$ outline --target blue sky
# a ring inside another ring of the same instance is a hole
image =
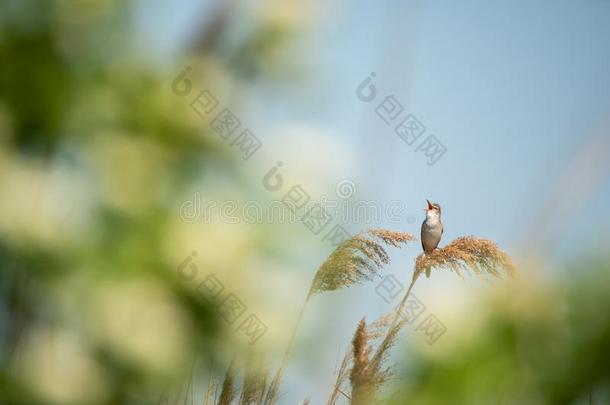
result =
[[[352,171],[333,175],[347,177],[358,183],[359,198],[387,201],[395,199],[405,201],[413,214],[420,215],[426,197],[443,205],[447,239],[467,233],[488,237],[507,247],[521,247],[525,242],[521,231],[541,216],[542,204],[556,185],[570,161],[584,143],[605,124],[610,108],[610,25],[606,24],[610,9],[608,2],[421,2],[397,2],[340,1],[313,6],[314,22],[294,53],[308,70],[308,80],[286,92],[260,84],[254,89],[256,112],[251,119],[263,134],[294,120],[333,135],[353,156]],[[355,88],[371,71],[376,73],[375,83],[381,95],[393,95],[405,106],[405,113],[413,113],[447,148],[447,153],[432,167],[426,165],[424,157],[402,142],[374,112],[377,101],[366,105],[355,97]],[[556,253],[559,257],[609,239],[610,223],[605,217],[596,219],[593,232],[579,220],[588,211],[602,212],[610,201],[610,188],[606,180],[590,198],[583,196],[583,211],[573,210],[561,222],[569,241]]]
[[[451,2],[341,0],[310,2],[312,18],[294,49],[295,60],[306,76],[285,87],[271,85],[265,79],[243,90],[252,112],[245,119],[261,136],[273,155],[280,156],[285,145],[292,142],[282,129],[297,126],[332,138],[347,152],[340,156],[321,150],[303,158],[314,166],[333,167],[327,174],[326,192],[332,195],[334,183],[346,177],[357,183],[358,199],[403,200],[417,220],[401,229],[418,234],[426,197],[442,204],[445,227],[444,243],[460,235],[471,234],[492,239],[511,253],[527,244],[530,227],[547,226],[544,206],[552,210],[570,200],[575,203],[554,220],[560,234],[550,253],[553,259],[573,259],[592,251],[608,251],[610,221],[605,212],[610,205],[609,158],[603,154],[592,165],[602,174],[591,194],[578,195],[581,186],[593,180],[586,170],[556,190],[571,160],[590,137],[608,123],[610,108],[610,2],[526,1],[495,2],[481,1]],[[356,97],[356,87],[371,72],[376,72],[375,84],[381,95],[393,95],[445,145],[448,151],[434,166],[428,166],[423,155],[401,141],[374,112],[375,103],[365,104]],[[178,3],[159,0],[145,3],[147,11],[141,22],[143,41],[157,36],[159,57],[168,65],[179,64],[176,46],[200,20],[200,10],[210,7],[210,2],[185,1]],[[315,378],[317,370],[328,370],[338,346],[347,341],[357,315],[331,320],[338,333],[328,336],[332,352],[310,356],[302,352],[288,371],[290,392],[312,392],[317,383],[329,380],[327,375]],[[386,310],[375,296],[346,302],[345,295],[320,299],[333,305],[335,315],[350,305],[380,313]],[[389,270],[400,275],[419,252],[413,247]],[[439,276],[436,284],[421,286],[422,297],[442,291],[451,276]],[[303,326],[305,338],[330,319],[314,320],[315,307]],[[325,160],[344,158],[351,163],[335,165]],[[311,397],[318,404],[326,391]],[[314,268],[320,257],[314,257],[308,267]],[[395,224],[382,223],[378,225],[399,229]],[[610,134],[601,132],[602,139],[609,139]],[[246,2],[254,10],[256,2]],[[266,172],[268,163],[258,171]]]
[[[325,85],[315,88],[326,95],[313,98],[328,101],[312,114],[355,150],[360,170],[357,180],[372,195],[406,200],[418,213],[426,196],[443,204],[446,221],[451,221],[448,236],[470,233],[487,236],[505,244],[518,243],[520,229],[530,220],[577,150],[604,121],[610,110],[610,27],[607,23],[610,4],[603,2],[496,2],[374,2],[339,2],[325,25],[316,27],[320,62],[316,67]],[[449,149],[436,165],[428,167],[423,158],[406,145],[374,114],[374,106],[363,104],[354,96],[355,86],[372,71],[377,73],[376,83],[384,94],[394,94],[408,112],[413,112]],[[610,191],[607,180],[590,203],[591,209],[601,212],[610,201]],[[579,231],[577,211],[574,217],[564,219],[568,230]],[[595,224],[608,237],[609,223],[600,218]],[[585,235],[573,239],[587,245],[587,229]]]

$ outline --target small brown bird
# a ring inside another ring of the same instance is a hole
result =
[[[436,249],[441,239],[443,232],[443,226],[441,220],[441,206],[426,200],[428,205],[426,209],[426,219],[423,221],[421,229],[421,240],[423,249],[425,253],[429,253]]]
[[[441,221],[441,208],[439,204],[433,203],[426,199],[428,205],[426,209],[426,217],[421,226],[421,241],[423,249],[426,254],[430,253],[436,249],[441,239],[443,232],[443,225]],[[425,276],[429,277],[430,273],[428,269]]]

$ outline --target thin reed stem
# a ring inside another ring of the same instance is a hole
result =
[[[285,352],[277,372],[273,379],[265,400],[265,405],[273,405],[276,401],[278,392],[283,376],[286,367],[293,350],[297,334],[301,323],[303,319],[306,307],[312,295],[312,291],[310,290],[301,308],[295,325],[292,332]]]
[[[349,367],[351,362],[352,350],[347,350],[342,361],[338,371],[336,381],[333,387],[333,390],[326,405],[335,405],[336,402],[340,393],[345,396],[345,393],[341,389],[342,384],[344,383],[348,376],[349,372]],[[347,398],[351,400],[348,396]]]
[[[358,234],[341,242],[326,260],[318,269],[313,279],[304,303],[298,316],[296,324],[293,330],[279,368],[271,383],[265,399],[265,405],[273,405],[277,400],[277,395],[284,371],[292,352],[297,334],[307,305],[311,297],[318,293],[337,290],[371,279],[373,275],[378,274],[390,261],[389,255],[382,244],[394,247],[400,247],[410,241],[415,240],[414,236],[408,233],[392,231],[381,229],[374,229]]]
[[[421,273],[415,272],[412,278],[412,280],[405,294],[398,307],[396,308],[394,317],[390,328],[388,328],[386,334],[385,338],[387,338],[396,326],[401,316],[401,313],[404,307],[414,285],[416,281]]]
[[[212,392],[215,390],[216,384],[215,380],[213,378],[211,373],[210,375],[207,390],[203,401],[203,405],[214,405],[215,399],[213,396],[215,397],[215,393]]]

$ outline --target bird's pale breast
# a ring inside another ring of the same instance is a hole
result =
[[[425,220],[422,225],[421,232],[421,236],[422,246],[425,252],[429,252],[434,250],[438,245],[440,241],[442,234],[442,225],[439,220],[435,221],[431,220]]]

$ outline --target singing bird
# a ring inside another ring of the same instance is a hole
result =
[[[426,211],[426,217],[422,224],[421,231],[421,240],[423,249],[425,253],[429,253],[436,249],[441,239],[443,232],[443,225],[441,221],[441,206],[435,203],[432,203],[428,200],[426,200],[428,205]]]
[[[441,220],[441,208],[439,204],[433,203],[426,199],[428,205],[426,209],[426,217],[421,226],[421,240],[423,249],[426,254],[430,253],[436,249],[441,239],[443,232],[443,226]],[[426,269],[426,277],[430,277],[430,269]]]

